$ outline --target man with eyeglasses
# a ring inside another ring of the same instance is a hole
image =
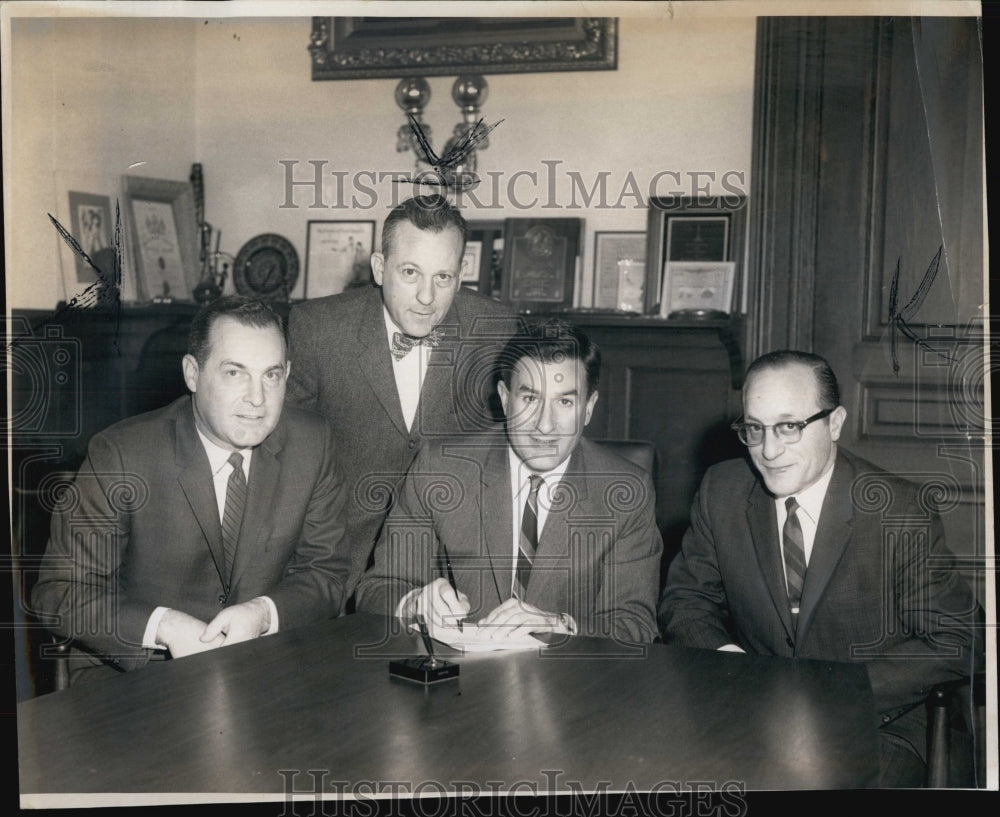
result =
[[[968,586],[948,567],[951,554],[945,546],[940,519],[918,499],[918,486],[892,475],[837,446],[847,414],[840,402],[838,382],[828,362],[817,355],[787,350],[764,355],[750,364],[743,388],[744,418],[732,426],[748,449],[750,460],[731,460],[708,469],[693,505],[691,524],[670,570],[659,608],[659,622],[666,641],[686,646],[832,661],[863,661],[867,668],[878,712],[881,787],[921,787],[925,773],[926,719],[923,703],[933,684],[969,674],[974,660],[976,603]]]

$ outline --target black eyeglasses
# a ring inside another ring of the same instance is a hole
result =
[[[762,444],[768,427],[773,429],[776,437],[783,443],[795,443],[799,441],[806,426],[831,414],[834,409],[830,408],[821,411],[801,421],[784,421],[771,426],[767,426],[757,423],[734,422],[730,427],[736,431],[741,442],[748,446],[754,446]]]

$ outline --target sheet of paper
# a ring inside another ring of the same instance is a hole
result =
[[[464,652],[474,652],[535,649],[546,646],[543,642],[531,635],[510,638],[494,637],[497,629],[488,627],[481,628],[474,624],[465,624],[462,629],[455,627],[436,626],[429,628],[430,634],[434,640]],[[411,630],[418,631],[415,625],[411,625]]]

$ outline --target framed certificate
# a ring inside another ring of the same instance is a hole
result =
[[[740,292],[746,226],[746,197],[733,195],[695,198],[686,196],[651,198],[649,205],[646,275],[645,312],[666,317],[715,317],[739,311],[732,294]]]
[[[303,297],[309,299],[340,293],[349,288],[369,284],[372,280],[370,263],[375,231],[375,222],[371,220],[309,220],[307,226],[307,245]]]

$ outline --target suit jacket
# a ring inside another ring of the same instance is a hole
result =
[[[659,610],[659,620],[667,641],[710,649],[732,642],[753,653],[846,662],[863,661],[867,666],[881,725],[890,723],[926,696],[933,684],[970,673],[974,650],[974,621],[977,605],[969,588],[949,566],[951,555],[944,543],[941,521],[912,484],[886,472],[840,448],[820,516],[803,588],[797,626],[793,629],[784,579],[774,501],[747,460],[731,460],[708,469],[695,500],[681,551],[671,565]],[[912,738],[921,755],[924,749],[919,717]]]
[[[145,665],[152,652],[141,647],[145,627],[156,606],[167,606],[209,622],[223,607],[267,594],[276,606],[281,630],[337,615],[343,601],[350,564],[343,523],[346,494],[334,442],[324,418],[294,407],[286,407],[274,431],[254,449],[250,464],[247,499],[228,598],[223,577],[224,560],[220,517],[208,458],[196,430],[191,400],[188,395],[161,409],[120,422],[92,437],[85,462],[54,511],[49,542],[32,598],[36,611],[49,619],[49,628],[125,670]]]
[[[662,541],[654,517],[655,494],[649,473],[582,438],[555,493],[539,541],[524,601],[548,612],[568,612],[576,620],[581,634],[611,636],[627,642],[650,642],[656,636],[655,609]],[[375,563],[358,585],[358,609],[392,616],[404,594],[446,575],[446,558],[450,560],[458,588],[469,597],[472,616],[481,617],[511,597],[513,552],[511,481],[506,437],[498,436],[490,440],[461,438],[423,449],[401,487],[399,499],[389,515],[375,551]]]
[[[491,429],[497,419],[489,404],[495,399],[495,372],[498,353],[517,325],[508,308],[461,287],[439,328],[445,337],[431,354],[412,430],[406,428],[394,378],[379,288],[368,287],[305,302],[291,309],[289,324],[291,371],[286,400],[318,411],[328,418],[336,436],[349,489],[347,521],[353,560],[351,588],[365,570],[395,492],[419,450],[430,439]]]

